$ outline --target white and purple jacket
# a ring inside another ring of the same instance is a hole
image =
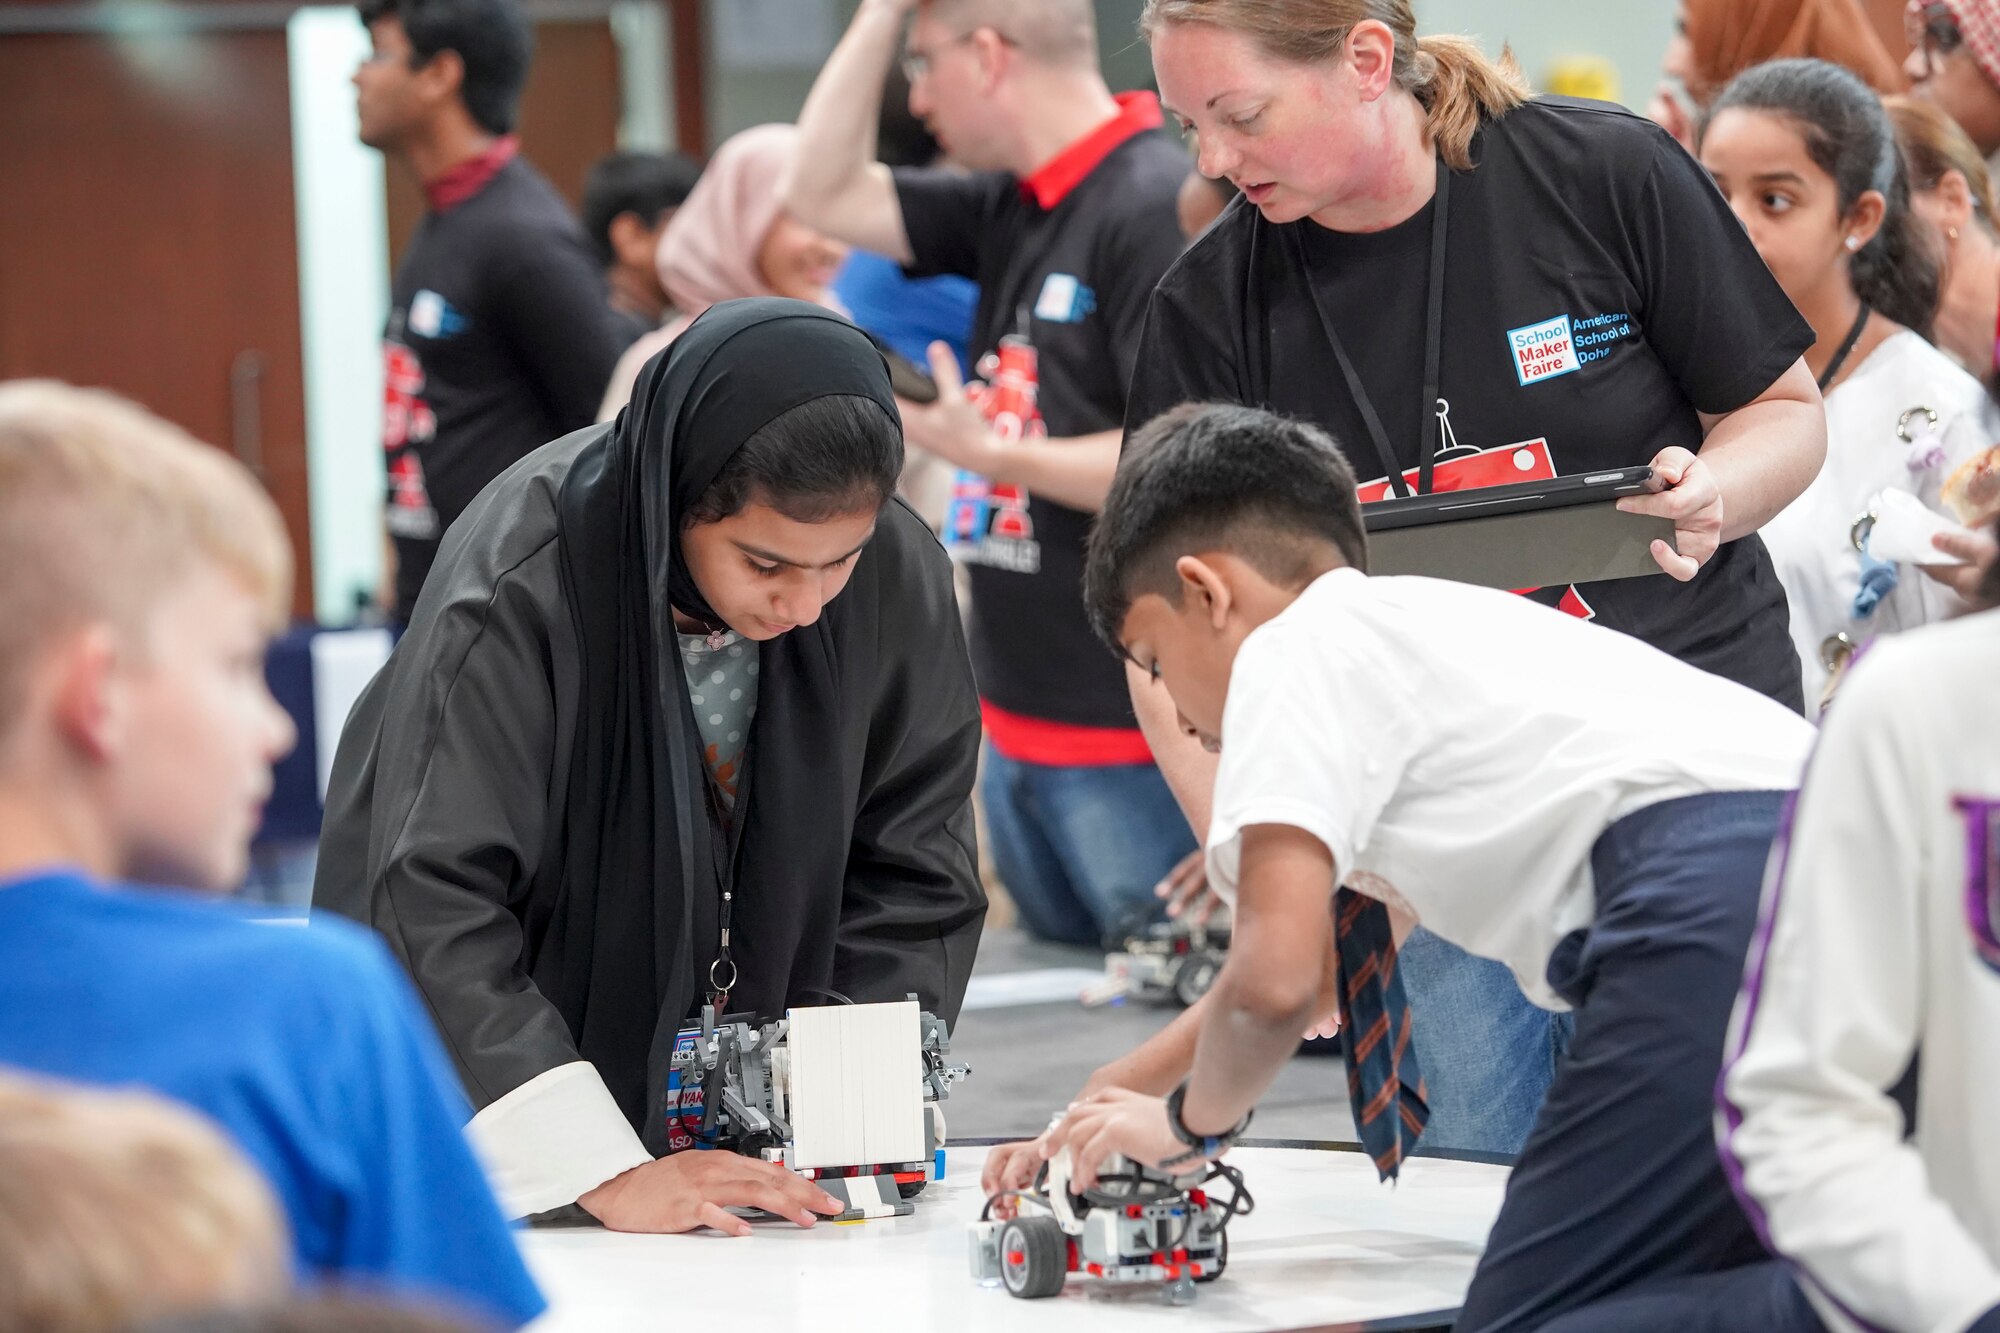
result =
[[[1868,654],[1834,704],[1801,793],[1776,847],[1718,1087],[1717,1133],[1727,1171],[1746,1210],[1833,1330],[2000,1330],[2000,790],[2000,613],[1985,613],[1883,642]],[[1901,1111],[1887,1094],[1921,1050],[1915,1135],[1905,1140]]]

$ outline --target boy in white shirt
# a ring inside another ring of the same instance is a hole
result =
[[[1737,1268],[1766,1256],[1721,1173],[1709,1125],[1714,1083],[1771,840],[1814,733],[1789,709],[1638,642],[1504,593],[1424,578],[1370,578],[1353,477],[1332,441],[1317,429],[1244,407],[1189,406],[1160,417],[1130,443],[1091,541],[1085,593],[1100,634],[1166,685],[1188,730],[1222,753],[1208,850],[1210,880],[1237,910],[1230,958],[1208,998],[1122,1065],[1123,1084],[1085,1097],[1039,1145],[1043,1156],[1072,1147],[1081,1186],[1109,1153],[1182,1167],[1224,1151],[1305,1030],[1339,1009],[1361,1139],[1385,1176],[1394,1174],[1426,1117],[1384,903],[1465,949],[1508,964],[1532,1000],[1577,1014],[1574,1040],[1520,1159],[1457,1328],[1527,1330],[1646,1283]],[[1166,1101],[1150,1095],[1186,1075]]]

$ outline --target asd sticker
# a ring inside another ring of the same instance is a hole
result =
[[[1519,382],[1523,387],[1580,369],[1581,364],[1573,336],[1570,316],[1564,314],[1538,324],[1509,330],[1506,335]]]

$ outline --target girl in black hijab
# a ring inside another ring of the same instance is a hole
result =
[[[631,404],[613,421],[552,442],[497,479],[449,531],[404,639],[351,716],[334,766],[314,904],[375,926],[404,960],[438,1021],[478,1111],[470,1127],[512,1212],[528,1215],[576,1202],[618,1230],[748,1229],[726,1206],[759,1206],[806,1223],[840,1205],[789,1171],[727,1153],[667,1154],[676,1144],[666,1076],[675,1034],[710,998],[765,1015],[837,993],[864,1003],[917,995],[928,1010],[955,1021],[984,915],[969,802],[981,726],[947,558],[926,526],[892,495],[903,457],[900,429],[884,361],[862,332],[805,302],[760,298],[716,305],[641,373]]]

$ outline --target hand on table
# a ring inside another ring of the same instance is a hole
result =
[[[1657,494],[1629,496],[1616,502],[1622,512],[1668,518],[1675,524],[1675,542],[1653,540],[1650,551],[1664,572],[1685,583],[1693,578],[1719,548],[1724,519],[1723,497],[1711,470],[1691,451],[1675,445],[1660,452],[1650,464],[1667,488]]]
[[[1111,1087],[1080,1100],[1037,1142],[1041,1155],[1048,1160],[1067,1147],[1072,1153],[1071,1189],[1078,1192],[1095,1187],[1099,1171],[1109,1157],[1116,1154],[1150,1167],[1185,1154],[1187,1146],[1176,1136],[1168,1118],[1165,1099]]]
[[[732,1207],[758,1208],[810,1228],[818,1220],[815,1214],[834,1215],[844,1210],[844,1205],[806,1179],[779,1165],[724,1151],[687,1151],[646,1163],[624,1173],[584,1194],[577,1202],[610,1230],[645,1233],[680,1233],[708,1227],[739,1238],[752,1234],[749,1222],[725,1210]]]

